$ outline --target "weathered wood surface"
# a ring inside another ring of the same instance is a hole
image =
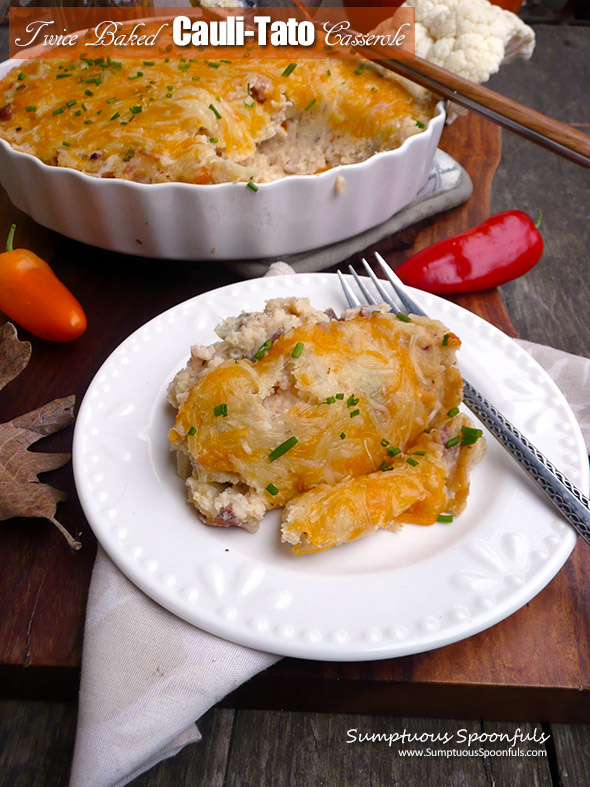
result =
[[[387,787],[430,784],[456,787],[579,787],[589,783],[590,726],[541,726],[528,723],[500,723],[460,720],[419,719],[403,717],[216,709],[198,721],[203,741],[189,746],[173,758],[162,762],[132,782],[132,787],[159,787],[163,785],[201,785],[205,787],[337,787]],[[74,738],[76,703],[0,701],[0,787],[66,787]],[[431,736],[421,742],[389,744],[386,736],[404,733]],[[476,750],[505,751],[513,748],[526,754],[474,756]],[[510,736],[503,742],[494,738],[466,740],[468,735],[499,735]],[[536,741],[510,744],[510,739],[517,735],[536,737]],[[422,756],[401,757],[399,749],[421,750]],[[541,732],[551,736],[547,743],[541,743]],[[438,753],[428,757],[428,749]]]

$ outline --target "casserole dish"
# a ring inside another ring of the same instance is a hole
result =
[[[189,260],[244,259],[281,256],[320,247],[353,236],[382,222],[413,200],[429,174],[445,119],[443,105],[438,103],[434,115],[423,132],[407,138],[398,149],[378,153],[362,162],[335,167],[315,175],[291,175],[269,183],[260,184],[255,192],[242,183],[197,184],[179,183],[144,184],[115,178],[97,178],[70,168],[48,166],[32,155],[14,150],[5,140],[0,140],[0,179],[12,202],[38,222],[73,239],[113,251],[148,257]],[[0,65],[0,79],[23,61],[10,60]]]

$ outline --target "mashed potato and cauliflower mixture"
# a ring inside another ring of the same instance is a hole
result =
[[[409,136],[421,133],[434,113],[434,98],[388,73],[383,74],[368,61],[328,59],[258,59],[254,50],[244,59],[185,57],[171,50],[169,58],[159,55],[150,60],[122,56],[117,47],[101,47],[99,55],[82,41],[66,53],[67,61],[44,56],[15,68],[0,82],[0,136],[18,150],[35,155],[46,164],[72,168],[102,178],[120,178],[143,183],[181,182],[199,184],[252,181],[262,183],[295,174],[316,174],[333,167],[363,161],[378,152],[396,148]]]
[[[485,444],[480,431],[457,409],[462,399],[462,380],[454,358],[461,341],[439,322],[415,315],[408,318],[390,313],[385,305],[347,310],[340,320],[331,312],[317,311],[304,298],[270,299],[262,312],[230,318],[216,328],[221,341],[210,346],[194,346],[188,366],[178,373],[169,389],[169,400],[179,411],[170,436],[172,450],[177,451],[179,473],[186,479],[188,498],[206,524],[255,531],[267,510],[283,506],[282,537],[297,554],[322,550],[368,535],[378,529],[398,530],[402,522],[429,525],[462,512],[467,500],[470,467],[484,455]]]

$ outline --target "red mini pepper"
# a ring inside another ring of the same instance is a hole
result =
[[[452,238],[438,242],[410,257],[396,269],[396,273],[405,284],[436,294],[447,294],[473,292],[498,286],[523,275],[539,261],[543,250],[543,240],[536,225],[527,214],[521,211],[507,211],[492,216],[481,224]]]

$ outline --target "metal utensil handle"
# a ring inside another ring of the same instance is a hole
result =
[[[478,417],[499,441],[510,453],[562,513],[582,538],[590,545],[590,500],[560,471],[509,421],[480,393],[468,382],[464,379],[464,402]]]

